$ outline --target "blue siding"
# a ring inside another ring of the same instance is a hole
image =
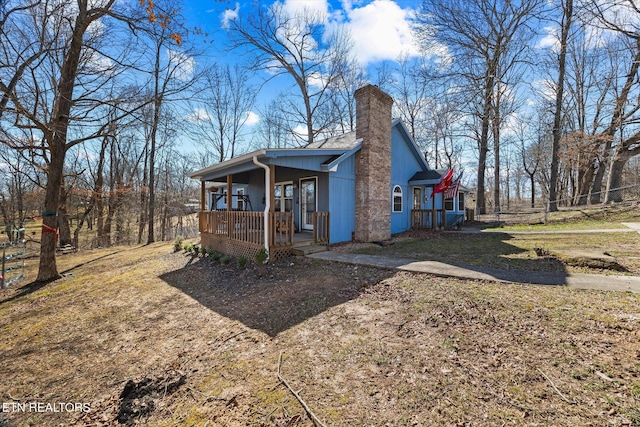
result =
[[[322,163],[327,160],[328,156],[308,156],[286,157],[278,157],[269,161],[269,163],[279,166],[286,167],[294,169],[300,169],[308,171],[320,171]]]
[[[338,166],[338,170],[329,174],[329,201],[330,223],[330,243],[337,243],[352,240],[352,234],[355,230],[355,156],[351,156],[350,158],[346,159]]]
[[[403,208],[402,212],[393,212],[393,198],[392,196],[391,217],[391,233],[396,234],[410,229],[410,211],[412,207],[412,187],[408,185],[409,179],[417,172],[423,169],[423,166],[415,156],[409,145],[411,142],[406,140],[402,132],[395,125],[392,129],[392,144],[391,187],[389,190],[392,194],[394,186],[398,185],[402,188],[403,200]]]

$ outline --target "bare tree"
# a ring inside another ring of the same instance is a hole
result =
[[[355,131],[356,127],[356,111],[354,94],[355,90],[365,85],[368,81],[366,72],[355,59],[345,59],[345,64],[342,72],[333,81],[329,91],[330,101],[327,105],[338,117],[335,130],[338,133],[343,133]]]
[[[626,0],[606,0],[588,5],[588,16],[596,19],[594,23],[598,24],[603,29],[614,32],[625,46],[623,52],[627,54],[628,60],[619,64],[619,67],[626,70],[625,75],[620,75],[619,89],[615,93],[615,104],[610,122],[603,134],[608,137],[608,144],[604,147],[603,160],[609,167],[605,197],[605,202],[620,200],[618,195],[614,197],[609,190],[621,186],[624,167],[631,158],[640,154],[640,132],[635,125],[638,121],[640,106],[633,100],[638,98],[638,79],[640,68],[640,33],[637,21],[640,16],[640,9],[635,2]],[[594,186],[601,185],[602,174],[596,175]],[[613,137],[618,132],[617,145],[613,146]],[[628,130],[627,136],[623,131]]]
[[[558,210],[557,198],[558,176],[558,156],[562,131],[561,125],[563,106],[566,66],[566,59],[568,40],[572,22],[574,16],[573,7],[573,0],[562,0],[562,12],[560,44],[558,58],[558,73],[555,90],[555,99],[553,129],[552,154],[550,175],[549,192],[549,210],[553,212]]]
[[[407,54],[399,57],[397,63],[397,78],[392,85],[394,96],[394,107],[403,121],[406,125],[412,137],[418,144],[424,148],[425,143],[422,139],[419,133],[421,128],[424,128],[425,114],[428,108],[433,107],[435,102],[431,93],[432,87],[427,80],[427,75],[424,71],[428,65],[428,58],[420,58],[416,60],[410,60]]]
[[[184,32],[184,26],[173,3],[166,2],[154,2],[154,13],[157,18],[151,19],[150,25],[146,26],[143,38],[143,60],[147,63],[139,67],[148,73],[149,79],[147,86],[152,87],[149,92],[150,106],[150,114],[146,117],[148,126],[147,138],[148,152],[148,207],[147,211],[148,225],[147,244],[153,243],[155,239],[154,233],[156,196],[156,160],[157,150],[161,145],[159,130],[162,120],[172,116],[164,111],[169,108],[170,103],[179,94],[183,93],[193,85],[196,80],[195,75],[195,49],[187,47],[184,39],[180,34]],[[158,18],[163,20],[160,25],[154,25]]]
[[[249,82],[251,75],[247,70],[237,65],[233,67],[214,64],[203,73],[198,92],[198,102],[195,106],[191,121],[194,125],[193,131],[207,153],[212,149],[216,154],[213,162],[221,162],[236,156],[243,141],[242,128],[247,122],[255,102],[256,90]]]
[[[477,209],[481,214],[486,212],[485,187],[485,173],[491,128],[491,117],[495,116],[496,98],[496,90],[506,69],[499,69],[501,64],[515,61],[521,51],[514,48],[514,40],[528,30],[527,24],[545,2],[540,0],[531,0],[516,2],[505,0],[476,0],[465,2],[450,0],[424,0],[418,26],[422,40],[436,40],[447,48],[452,59],[452,67],[450,72],[464,81],[460,86],[467,88],[471,112],[479,117],[480,130],[478,134]]]
[[[258,138],[257,145],[260,148],[286,148],[290,142],[290,134],[287,129],[287,122],[284,116],[285,114],[279,107],[279,101],[273,100],[260,110],[260,115],[261,119],[258,126],[257,137]]]
[[[98,5],[86,0],[79,0],[74,3],[66,2],[58,4],[53,10],[48,2],[39,2],[37,6],[29,10],[28,17],[36,23],[34,27],[41,30],[41,37],[52,40],[50,51],[55,51],[56,55],[47,55],[51,59],[45,64],[51,67],[54,79],[50,87],[51,98],[42,98],[44,87],[40,87],[44,82],[31,77],[29,82],[34,90],[31,96],[25,94],[18,85],[11,92],[8,86],[2,87],[3,96],[8,96],[15,122],[19,128],[37,130],[41,136],[42,144],[38,143],[31,147],[27,146],[17,147],[24,150],[33,149],[40,151],[46,163],[47,179],[43,211],[43,229],[39,271],[36,281],[48,281],[58,277],[55,255],[56,233],[48,232],[57,228],[57,213],[59,209],[61,188],[67,150],[93,136],[85,136],[71,140],[68,137],[70,126],[77,116],[72,114],[72,110],[78,103],[78,97],[73,95],[79,80],[79,70],[93,58],[86,49],[92,38],[90,32],[98,30],[94,23],[113,12],[115,0],[106,0]],[[37,76],[35,61],[29,65],[31,76]]]
[[[311,144],[315,137],[335,125],[336,118],[332,116],[319,121],[322,108],[330,101],[329,92],[335,80],[344,72],[345,58],[349,58],[350,44],[347,34],[337,31],[329,32],[325,26],[326,16],[310,9],[305,8],[291,15],[279,1],[266,8],[258,7],[253,14],[235,19],[229,23],[229,37],[232,49],[247,52],[251,57],[251,67],[255,70],[267,71],[272,79],[281,75],[287,75],[293,79],[302,101],[302,105],[288,100],[286,108],[297,118],[296,122],[304,127],[304,133],[295,130],[296,123],[292,123],[289,128],[300,140],[305,138]]]

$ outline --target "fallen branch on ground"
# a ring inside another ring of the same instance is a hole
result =
[[[566,397],[560,391],[555,385],[551,379],[541,370],[538,368],[536,368],[542,375],[551,385],[553,388],[564,401],[575,406],[576,402],[571,401]]]
[[[280,352],[278,360],[277,375],[279,381],[286,386],[289,390],[296,398],[303,407],[313,422],[318,425],[322,427],[326,427],[324,423],[315,415],[304,401],[297,392],[293,390],[293,389],[281,375],[280,371],[282,358],[282,352]]]

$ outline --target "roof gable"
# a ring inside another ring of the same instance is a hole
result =
[[[408,130],[405,125],[401,119],[394,119],[392,123],[392,128],[396,128],[399,132],[403,138],[402,139],[407,145],[408,148],[412,155],[413,155],[423,171],[427,171],[430,170],[423,155],[421,151],[410,134]]]

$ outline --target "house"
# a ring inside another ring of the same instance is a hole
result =
[[[440,180],[442,174],[430,168],[401,120],[392,120],[392,98],[375,86],[369,85],[356,90],[356,131],[309,144],[303,148],[258,150],[194,172],[188,176],[201,181],[200,233],[203,246],[234,255],[252,257],[264,246],[272,259],[289,256],[295,239],[301,235],[325,245],[353,240],[366,242],[387,240],[391,235],[417,227],[450,226],[459,224],[464,219],[464,193],[444,201],[442,192],[431,198],[434,187]]]

